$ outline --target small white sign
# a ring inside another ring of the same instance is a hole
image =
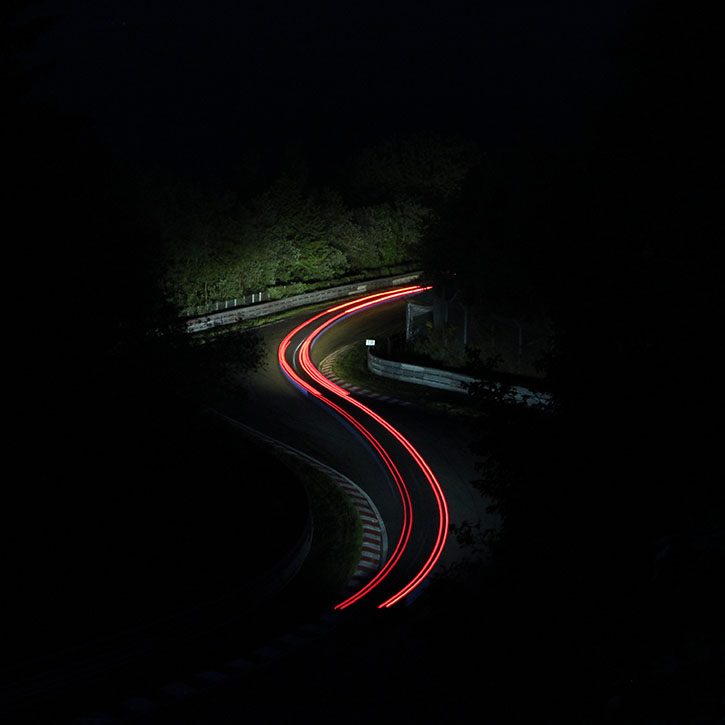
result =
[[[376,344],[374,339],[366,339],[366,346],[370,347],[375,345]]]

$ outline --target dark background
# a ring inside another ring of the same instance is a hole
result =
[[[5,242],[11,279],[13,358],[20,368],[12,376],[26,403],[14,416],[15,432],[24,443],[52,430],[53,453],[76,461],[84,447],[63,428],[70,410],[97,410],[111,398],[123,413],[118,429],[134,419],[134,405],[154,398],[157,412],[179,403],[162,383],[178,351],[137,345],[150,321],[168,321],[169,312],[153,289],[155,234],[126,213],[134,207],[133,186],[95,183],[110,168],[160,166],[192,177],[260,184],[301,156],[324,175],[350,153],[377,141],[421,131],[455,134],[477,141],[489,159],[471,177],[428,241],[426,264],[433,274],[452,262],[460,267],[459,285],[470,293],[495,286],[490,245],[479,245],[481,229],[500,242],[506,270],[515,270],[499,301],[519,305],[524,278],[556,319],[558,348],[549,376],[562,405],[556,425],[483,406],[481,455],[495,452],[482,489],[494,495],[509,521],[495,549],[499,569],[461,571],[412,619],[394,654],[369,639],[366,660],[391,675],[434,652],[453,664],[441,678],[420,664],[400,686],[409,693],[445,685],[439,708],[491,681],[484,705],[503,719],[517,713],[555,721],[691,722],[722,710],[723,641],[722,626],[723,499],[719,471],[722,200],[721,29],[700,3],[641,2],[441,4],[336,4],[88,2],[19,4],[25,18],[50,18],[37,26],[8,26],[11,112],[6,115],[11,236]],[[112,357],[111,371],[132,369],[144,385],[111,386],[103,351],[120,343],[130,354]],[[25,459],[27,475],[44,485],[57,467],[57,458]],[[104,295],[105,306],[90,308],[82,304],[95,294]],[[390,710],[407,703],[388,688]],[[349,703],[349,690],[340,690],[340,708]]]
[[[27,50],[29,62],[53,64],[33,90],[32,97],[49,101],[66,112],[84,113],[115,147],[140,159],[229,166],[243,153],[283,154],[295,146],[328,157],[394,134],[430,129],[474,137],[485,145],[520,142],[523,136],[567,141],[589,130],[593,117],[617,87],[617,70],[611,53],[627,14],[638,2],[458,3],[238,3],[219,0],[210,3],[83,2],[38,2],[26,12],[26,17],[57,15],[57,21]]]

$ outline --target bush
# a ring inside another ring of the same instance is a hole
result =
[[[414,340],[411,345],[411,349],[414,354],[441,363],[447,367],[459,368],[464,366],[466,361],[465,349],[460,338],[460,332],[457,328],[449,326],[428,329],[424,335]]]

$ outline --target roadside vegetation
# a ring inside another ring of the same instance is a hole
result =
[[[421,683],[475,693],[492,682],[478,706],[518,722],[549,715],[554,722],[604,721],[611,713],[622,722],[703,721],[722,703],[725,490],[720,480],[717,381],[722,302],[722,116],[715,103],[721,64],[716,26],[670,1],[643,4],[614,50],[620,81],[587,138],[540,146],[534,138],[480,154],[474,144],[430,136],[411,136],[360,149],[328,176],[298,161],[241,185],[129,167],[114,157],[83,120],[21,102],[21,90],[8,89],[8,216],[6,329],[9,397],[8,470],[20,471],[4,488],[2,541],[5,563],[7,658],[23,652],[29,637],[44,646],[70,636],[64,612],[88,629],[110,602],[117,618],[142,616],[146,585],[162,593],[164,578],[180,587],[166,592],[178,605],[202,581],[226,585],[240,537],[255,534],[234,494],[255,492],[258,467],[271,471],[275,457],[249,455],[205,429],[204,409],[219,388],[250,376],[264,357],[259,337],[249,330],[193,340],[179,326],[180,309],[265,290],[284,296],[341,279],[418,262],[446,300],[458,295],[475,318],[552,325],[544,373],[555,400],[552,415],[502,403],[496,389],[483,385],[470,391],[481,475],[473,482],[503,522],[496,534],[465,529],[473,554],[486,553],[486,563],[454,570],[430,600],[432,615],[397,654],[421,665],[410,700],[420,701]],[[350,571],[360,532],[354,514],[328,483],[293,465],[295,483],[305,480],[320,529],[299,589],[332,598]],[[340,377],[421,401],[441,393],[368,376],[362,345],[337,361]],[[450,342],[434,335],[420,345],[418,353],[431,358]],[[427,644],[439,645],[447,666],[430,668]],[[510,366],[524,346],[508,342],[505,350]],[[290,468],[274,467],[274,478],[290,483]],[[496,347],[482,352],[484,372],[496,355]],[[286,506],[259,500],[280,516]]]
[[[311,549],[301,571],[291,585],[288,599],[296,599],[297,607],[316,614],[341,600],[347,585],[358,567],[362,543],[362,523],[357,510],[338,483],[324,472],[291,454],[285,457],[287,465],[297,476],[308,494],[314,525],[314,531]]]
[[[285,297],[343,281],[376,277],[411,269],[418,262],[421,237],[442,202],[456,192],[477,156],[475,145],[454,139],[417,135],[368,148],[341,162],[333,177],[313,174],[305,160],[296,159],[270,179],[260,178],[244,188],[228,183],[184,179],[164,173],[144,173],[140,180],[143,214],[149,225],[159,230],[162,274],[158,279],[166,297],[181,310],[263,291],[266,299]]]

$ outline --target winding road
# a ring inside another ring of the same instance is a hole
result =
[[[462,554],[449,531],[451,524],[467,521],[491,524],[484,502],[470,483],[477,475],[469,445],[474,434],[464,419],[379,399],[370,400],[339,387],[319,373],[320,363],[333,353],[352,344],[364,345],[365,338],[383,337],[404,327],[405,298],[423,289],[410,286],[295,313],[259,327],[267,349],[267,364],[247,378],[247,395],[239,399],[226,398],[215,406],[222,414],[319,461],[345,476],[368,495],[383,522],[388,544],[380,569],[334,607],[355,614],[369,613],[372,617],[348,617],[337,611],[323,614],[373,626],[364,628],[366,640],[376,647],[376,627],[390,619],[376,615],[377,610],[400,609],[418,596],[438,567],[456,562]],[[124,722],[125,713],[168,708],[172,718],[177,704],[192,723],[192,711],[199,710],[201,722],[213,722],[208,711],[247,708],[251,693],[231,687],[222,694],[215,688],[213,701],[201,696],[193,704],[179,695],[178,683],[160,678],[184,675],[193,665],[164,664],[170,670],[158,673],[156,663],[147,666],[155,671],[140,676],[154,682],[150,694],[136,698],[137,674],[125,672],[117,661],[126,650],[102,652],[106,669],[119,668],[118,684],[110,679],[96,696],[107,708]],[[77,697],[82,697],[86,674],[98,664],[90,660],[78,662],[77,672],[64,668],[59,680],[51,670],[45,679],[29,682],[29,687],[49,692],[49,706],[55,707],[56,687],[70,677]],[[67,706],[83,712],[96,706],[82,699]],[[192,692],[199,692],[199,683],[209,672],[193,674]],[[24,707],[21,693],[10,702],[7,709]],[[308,661],[299,674],[301,684],[312,666]],[[127,692],[129,696],[113,701],[115,691]],[[261,689],[260,707],[270,707]],[[217,635],[211,632],[209,650],[214,648]],[[275,485],[260,476],[256,485]],[[324,649],[316,663],[324,668]],[[224,679],[227,669],[210,675]],[[388,630],[386,644],[393,647]],[[225,633],[222,651],[228,646]],[[236,673],[236,661],[229,665]]]
[[[245,409],[223,412],[334,467],[355,481],[370,497],[382,516],[389,544],[387,558],[376,577],[336,606],[337,610],[360,605],[387,608],[415,597],[437,565],[456,560],[456,544],[448,536],[450,522],[479,521],[485,516],[482,501],[469,483],[476,476],[468,446],[471,434],[463,421],[383,402],[360,399],[323,376],[318,369],[321,361],[335,350],[350,344],[364,344],[365,338],[381,336],[398,329],[404,319],[404,299],[425,289],[415,286],[368,295],[269,325],[263,329],[270,356],[275,352],[277,365],[270,364],[253,379]]]
[[[378,304],[422,291],[420,286],[365,296],[361,299],[334,306],[300,324],[287,335],[279,346],[278,359],[283,371],[301,390],[327,405],[364,438],[377,454],[387,470],[388,478],[400,499],[400,514],[392,524],[396,531],[392,553],[377,574],[359,590],[337,605],[336,609],[344,609],[375,591],[386,592],[380,607],[392,606],[414,591],[432,571],[444,548],[448,532],[448,507],[440,483],[420,453],[395,427],[345,390],[323,376],[312,361],[310,350],[317,338],[342,318]],[[426,556],[423,548],[431,552]]]

